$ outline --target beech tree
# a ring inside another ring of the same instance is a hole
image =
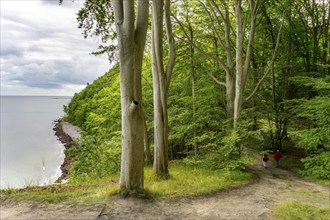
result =
[[[149,4],[148,0],[120,0],[106,1],[88,0],[84,2],[84,7],[78,13],[79,27],[84,29],[85,37],[92,36],[101,36],[102,43],[99,47],[99,51],[93,53],[96,54],[108,53],[110,59],[116,57],[116,52],[119,51],[120,76],[121,110],[122,132],[122,144],[121,167],[119,186],[121,193],[128,194],[133,194],[144,190],[144,131],[146,131],[142,106],[142,89],[141,80],[143,53],[145,48],[147,28],[148,28]],[[107,42],[111,40],[110,44]]]
[[[217,4],[214,0],[207,1],[207,4],[202,1],[198,0],[197,2],[201,7],[200,11],[204,10],[205,14],[204,17],[208,17],[210,25],[204,32],[207,36],[207,29],[214,37],[213,46],[214,44],[215,51],[210,51],[210,48],[205,47],[196,40],[194,41],[191,35],[191,30],[190,23],[188,16],[182,15],[179,14],[179,18],[174,16],[178,24],[180,25],[184,35],[185,39],[176,35],[179,39],[183,40],[187,39],[194,48],[208,59],[218,64],[221,68],[226,73],[226,77],[225,82],[219,80],[211,73],[208,74],[218,85],[226,87],[226,108],[228,117],[233,117],[234,113],[234,97],[235,93],[234,80],[234,74],[233,49],[234,45],[230,37],[232,32],[232,28],[229,13],[229,5],[227,1],[222,4]],[[220,47],[226,53],[225,57],[223,57],[223,53],[219,53],[218,48]],[[185,27],[184,22],[188,24],[188,28]],[[181,16],[186,21],[181,21]],[[197,8],[195,7],[191,6],[191,8]]]
[[[271,64],[264,70],[264,76],[260,80],[251,94],[244,99],[244,92],[252,56],[253,45],[257,24],[257,16],[264,1],[252,0],[243,3],[243,0],[235,0],[231,8],[229,1],[220,3],[214,0],[203,1],[197,0],[205,12],[210,22],[210,31],[215,37],[215,43],[214,51],[202,44],[194,42],[187,32],[183,22],[178,18],[174,16],[183,31],[185,38],[202,54],[208,59],[216,63],[220,66],[221,70],[225,72],[225,80],[222,81],[211,73],[208,74],[216,83],[226,88],[226,108],[228,118],[234,118],[229,126],[237,127],[237,121],[241,111],[241,107],[244,102],[250,100],[252,96],[256,93],[261,83],[269,73]],[[280,29],[278,32],[276,43],[271,61],[273,64],[276,52],[279,43]],[[229,15],[234,13],[234,17]],[[179,38],[183,40],[180,36]]]
[[[125,0],[114,0],[113,3],[119,52],[120,72],[121,107],[122,109],[122,153],[120,179],[119,184],[121,193],[134,193],[143,191],[144,185],[144,126],[142,104],[142,87],[141,82],[142,62],[148,24],[149,6],[148,0],[127,1]]]
[[[206,1],[206,3],[198,0],[199,3],[204,10],[210,21],[210,30],[215,37],[216,43],[223,51],[223,53],[216,51],[213,53],[204,48],[200,45],[194,43],[189,35],[186,31],[182,22],[177,17],[176,19],[183,31],[185,36],[195,48],[207,58],[219,64],[220,68],[225,71],[225,83],[218,79],[213,74],[209,74],[212,79],[221,86],[225,86],[226,90],[226,104],[227,114],[229,118],[235,118],[232,125],[234,127],[240,112],[243,99],[242,98],[245,83],[249,65],[251,58],[251,51],[256,25],[256,18],[258,10],[258,5],[255,1],[251,0],[248,3],[250,19],[250,26],[249,35],[246,46],[244,43],[246,28],[246,24],[243,24],[243,20],[244,12],[242,8],[242,1],[238,0],[235,0],[234,11],[231,10],[229,2],[218,3],[213,0]],[[235,20],[236,24],[234,25],[230,16],[231,12],[235,13]],[[235,33],[235,43],[231,36],[232,33]]]
[[[154,105],[154,161],[153,170],[156,175],[164,177],[168,176],[168,113],[167,106],[168,92],[173,70],[175,58],[174,39],[172,31],[172,27],[170,17],[170,0],[152,0],[152,41],[151,45],[152,55],[152,69],[153,83]],[[168,59],[166,68],[164,68],[163,58],[164,60],[163,51],[163,38],[164,40],[163,30],[164,24],[165,22],[167,42],[169,48],[168,53]]]

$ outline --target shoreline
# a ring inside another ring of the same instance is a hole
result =
[[[66,122],[63,122],[62,119],[59,119],[54,121],[55,125],[54,124],[53,130],[55,131],[55,135],[58,139],[63,145],[65,149],[64,150],[64,160],[60,168],[62,173],[61,176],[53,183],[60,183],[64,182],[68,180],[69,172],[70,169],[73,161],[73,158],[69,156],[67,150],[71,148],[79,146],[78,141],[80,138],[80,133],[79,135],[80,130],[78,127],[73,125]],[[78,131],[78,134],[71,134],[71,136],[69,130],[72,130],[77,133]]]

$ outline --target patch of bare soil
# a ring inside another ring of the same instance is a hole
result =
[[[290,172],[286,170],[271,167],[266,169],[259,165],[248,166],[248,169],[259,176],[258,180],[244,186],[229,190],[224,190],[209,196],[173,199],[166,199],[148,200],[128,198],[128,199],[117,198],[110,201],[106,204],[98,204],[81,207],[68,206],[63,204],[54,205],[32,204],[27,202],[19,204],[3,203],[1,209],[1,219],[104,219],[197,219],[274,219],[274,207],[280,203],[289,200],[295,200],[323,207],[329,206],[330,187],[320,185],[302,180],[296,177]]]

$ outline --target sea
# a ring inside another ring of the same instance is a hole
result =
[[[1,96],[0,104],[1,106],[1,131],[0,135],[1,143],[1,189],[16,188],[23,188],[29,186],[37,186],[52,184],[61,176],[61,171],[60,167],[64,160],[64,146],[55,135],[53,129],[56,120],[64,116],[63,105],[67,105],[72,97],[40,96]]]

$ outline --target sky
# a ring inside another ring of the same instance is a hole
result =
[[[1,73],[1,95],[32,95],[71,96],[76,92],[81,91],[86,85],[105,73],[111,67],[106,55],[100,56],[94,56],[89,53],[96,51],[100,41],[98,38],[84,38],[81,29],[78,29],[78,23],[76,20],[76,13],[83,5],[83,0],[64,0],[63,4],[59,5],[57,0],[0,0],[1,16],[1,61],[0,65]]]

